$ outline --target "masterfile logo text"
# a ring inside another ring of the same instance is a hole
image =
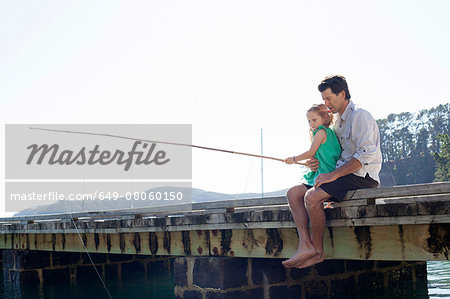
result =
[[[190,204],[192,200],[192,149],[189,145],[192,141],[191,125],[80,125],[9,124],[5,128],[5,210],[10,213],[42,205],[59,204],[57,210],[62,208],[61,202],[71,202],[70,209],[78,202],[83,202],[83,207],[106,210],[134,207],[150,207],[173,204]]]
[[[192,169],[191,148],[158,143],[158,141],[169,141],[178,143],[191,144],[192,136],[190,125],[44,125],[6,125],[5,135],[6,157],[6,179],[157,179],[192,179]]]

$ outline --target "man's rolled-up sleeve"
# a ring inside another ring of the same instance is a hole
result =
[[[361,164],[363,169],[368,165],[369,165],[376,161],[377,157],[377,146],[379,143],[379,132],[378,127],[374,118],[366,111],[362,111],[357,114],[353,120],[352,125],[352,140],[356,146],[356,151],[353,157],[358,160]]]

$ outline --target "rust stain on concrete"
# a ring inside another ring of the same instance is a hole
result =
[[[270,228],[266,229],[267,239],[265,250],[266,250],[266,254],[269,255],[278,256],[281,252],[283,248],[283,241],[277,228]]]
[[[242,244],[242,246],[246,249],[248,253],[252,252],[255,247],[259,247],[258,242],[255,237],[253,231],[254,230],[245,230],[244,233]]]
[[[166,231],[164,232],[163,245],[164,249],[170,254],[171,250],[171,237],[170,232]]]
[[[87,236],[84,232],[82,236],[82,241],[85,247],[87,247]]]
[[[126,248],[125,240],[124,235],[123,233],[119,233],[119,245],[121,253],[124,253]]]
[[[221,239],[220,243],[221,249],[221,255],[226,255],[231,249],[232,230],[221,230]]]
[[[26,248],[29,249],[30,249],[29,234],[27,234],[26,237]]]
[[[152,254],[155,256],[158,250],[158,240],[157,236],[155,232],[150,232],[149,235],[149,248]]]
[[[329,232],[329,235],[331,243],[332,248],[334,248],[334,243],[333,228],[329,226],[327,228]]]
[[[66,237],[64,233],[62,235],[62,248],[64,251],[66,244]],[[29,249],[29,244],[28,247]],[[28,238],[28,235],[27,236]],[[27,241],[28,243],[28,240]]]
[[[444,224],[430,224],[429,229],[430,237],[426,240],[427,242],[429,252],[433,254],[436,258],[440,254],[444,254],[447,260],[449,260],[450,242],[450,224],[446,223]]]
[[[94,241],[96,250],[98,250],[99,245],[100,241],[99,235],[100,234],[96,233],[94,235]]]
[[[111,250],[112,246],[111,242],[111,238],[110,234],[107,234],[107,248],[108,254]]]
[[[399,235],[401,247],[401,253],[403,260],[405,257],[405,245],[404,234],[404,230],[402,225],[400,225],[398,226],[399,230]]]
[[[52,235],[52,250],[55,251],[56,247],[56,234],[52,234],[51,237]]]
[[[182,240],[184,252],[187,255],[191,255],[191,243],[190,238],[189,231],[182,231]]]
[[[141,252],[141,241],[140,234],[138,233],[134,233],[133,244],[134,247],[137,254]]]
[[[357,240],[360,251],[360,257],[367,260],[370,257],[372,248],[372,240],[369,226],[360,226],[354,228],[355,235]]]

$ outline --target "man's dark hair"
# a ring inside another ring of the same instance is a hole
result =
[[[319,84],[318,88],[320,92],[324,91],[328,88],[330,88],[333,93],[337,95],[343,90],[345,91],[345,99],[350,100],[351,96],[349,92],[348,86],[346,80],[344,76],[336,75],[331,76],[327,77]]]

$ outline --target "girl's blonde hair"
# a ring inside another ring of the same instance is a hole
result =
[[[313,112],[318,114],[323,120],[323,126],[327,128],[333,123],[334,116],[327,106],[323,104],[315,104],[306,112]],[[312,128],[309,130],[311,142],[313,140],[313,136],[314,136]]]
[[[325,104],[316,104],[312,106],[307,112],[313,112],[318,114],[323,120],[324,121],[323,126],[327,128],[331,125],[332,125],[334,117],[332,113]]]

